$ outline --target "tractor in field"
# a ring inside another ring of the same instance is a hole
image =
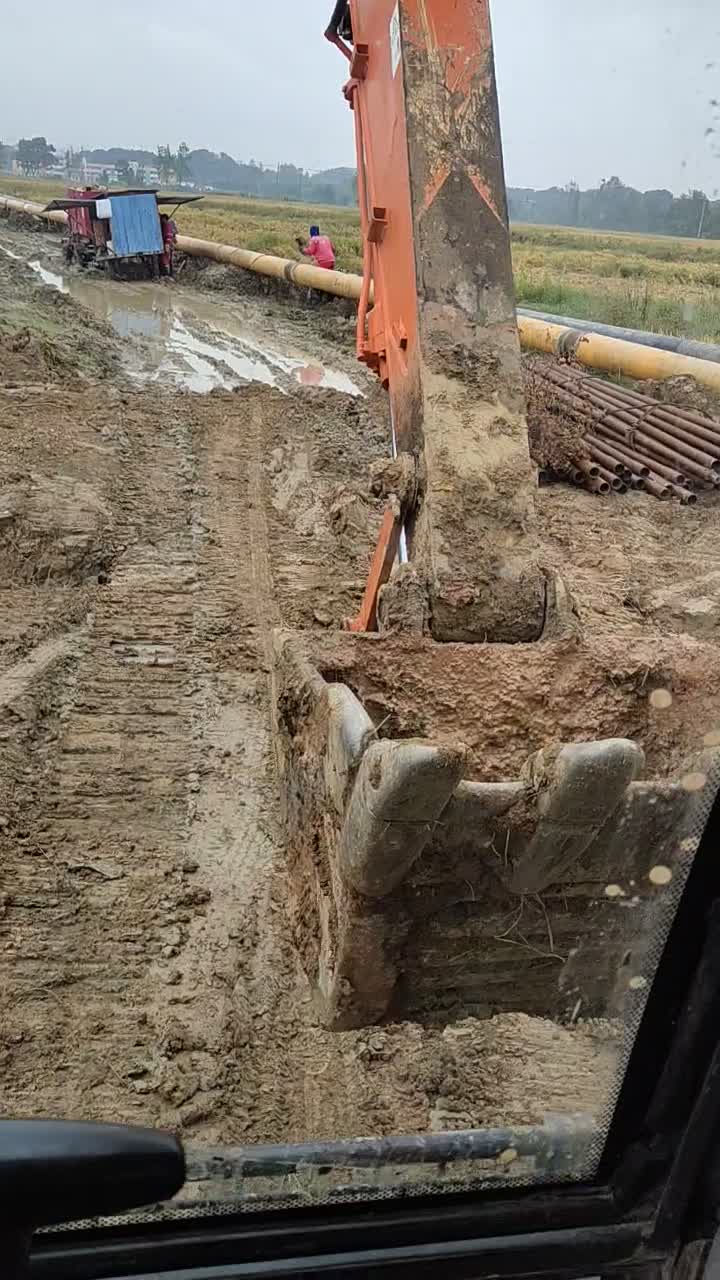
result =
[[[69,190],[65,198],[52,200],[44,211],[61,210],[67,213],[67,235],[64,245],[65,260],[82,268],[97,268],[108,271],[114,278],[123,279],[159,278],[166,249],[161,222],[161,207],[166,206],[176,207],[202,198],[197,196],[161,196],[154,190],[136,190],[106,191],[88,188],[81,190]]]

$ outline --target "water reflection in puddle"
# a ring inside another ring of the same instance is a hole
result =
[[[111,326],[122,339],[142,339],[142,367],[131,372],[137,381],[169,383],[202,394],[218,388],[228,390],[248,382],[258,382],[287,391],[294,385],[329,388],[358,397],[362,392],[344,372],[331,369],[297,351],[281,353],[250,334],[228,304],[183,292],[176,294],[171,286],[149,282],[135,285],[121,283],[99,275],[92,277],[71,273],[63,276],[32,260],[27,265],[47,285],[73,298]],[[4,244],[0,250],[11,258],[22,260],[18,254]],[[202,327],[202,332],[195,331],[193,322]]]

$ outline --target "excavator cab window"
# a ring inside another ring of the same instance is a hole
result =
[[[273,295],[217,300],[232,271],[141,288],[55,275],[51,236],[33,237],[34,219],[71,232],[74,263],[85,258],[107,194],[114,211],[112,268],[158,212],[202,197],[110,188],[84,189],[86,157],[69,195],[44,205],[1,193],[0,243],[0,422],[0,542],[0,815],[3,1115],[0,1121],[0,1280],[388,1279],[701,1280],[713,1243],[720,1280],[720,526],[720,202],[707,156],[718,159],[720,25],[698,22],[705,0],[558,8],[553,0],[323,0],[278,25],[276,5],[227,7],[219,43],[206,43],[207,15],[187,5],[140,109],[183,108],[157,158],[161,170],[248,187],[267,204],[227,192],[179,236],[180,253],[269,278]],[[152,48],[154,11],[139,16],[131,47],[85,23],[105,92],[66,93],[68,58],[55,58],[58,142],[84,105],[107,130],[126,104],[127,50]],[[228,116],[236,93],[263,149],[302,163],[243,167],[176,141],[201,126],[192,79],[206,50],[205,87]],[[53,147],[38,137],[0,148],[0,193]],[[2,24],[9,65],[28,51],[24,23]],[[53,45],[68,25],[62,11],[41,28]],[[17,130],[38,118],[18,91]],[[338,271],[325,268],[320,241],[338,245]],[[506,189],[500,106],[513,184]],[[683,95],[694,134],[679,136]]]

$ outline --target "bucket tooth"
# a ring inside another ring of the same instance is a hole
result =
[[[434,828],[461,779],[467,755],[462,748],[437,747],[422,741],[393,742],[382,741],[371,744],[362,760],[349,803],[339,846],[340,873],[348,885],[369,897],[383,897],[398,887],[430,839]]]
[[[550,884],[562,881],[609,820],[622,801],[629,783],[635,780],[644,769],[644,754],[638,745],[628,739],[611,739],[606,741],[574,744],[539,752],[529,760],[528,771],[532,788],[536,795],[537,823],[534,835],[521,856],[515,859],[510,887],[517,893],[538,893]]]

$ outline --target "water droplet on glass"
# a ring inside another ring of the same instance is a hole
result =
[[[672,704],[672,695],[668,689],[657,689],[651,692],[649,700],[652,707],[657,710],[661,710],[668,709]]]
[[[518,1153],[516,1149],[511,1148],[507,1148],[500,1153],[498,1157],[498,1162],[504,1165],[508,1165],[514,1162],[518,1157]]]
[[[625,892],[621,886],[617,884],[608,884],[605,888],[605,897],[612,898],[623,897],[625,896]]]
[[[720,730],[714,730],[705,734],[703,740],[705,747],[715,747],[720,746]]]
[[[707,777],[705,773],[697,771],[689,773],[682,778],[681,782],[682,788],[689,792],[700,792],[705,786],[707,781]]]
[[[647,979],[641,975],[637,975],[630,978],[629,985],[630,989],[635,990],[643,990],[647,985]]]
[[[648,878],[653,885],[666,885],[670,883],[673,874],[671,868],[663,865],[656,865],[650,870]]]

